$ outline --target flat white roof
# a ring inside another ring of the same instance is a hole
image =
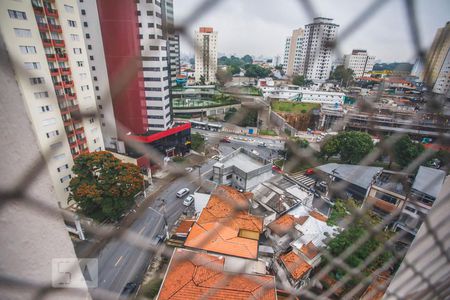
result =
[[[264,166],[261,162],[241,152],[230,158],[223,161],[222,162],[225,168],[232,166],[235,166],[247,173],[258,169]]]

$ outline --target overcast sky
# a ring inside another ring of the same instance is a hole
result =
[[[286,37],[291,34],[293,29],[304,26],[312,21],[305,9],[298,0],[221,0],[206,13],[198,14],[186,31],[192,35],[194,30],[200,26],[211,26],[218,31],[218,53],[259,56],[272,57],[276,55],[282,56]],[[414,62],[414,52],[404,2],[400,0],[386,0],[387,3],[361,25],[350,35],[340,43],[340,51],[345,54],[356,48],[367,49],[369,53],[384,62],[405,61]],[[444,26],[446,22],[450,20],[450,0],[416,0],[417,15],[422,47],[426,48],[430,46],[437,29]],[[374,0],[315,0],[311,1],[318,16],[333,18],[335,23],[339,25],[338,36]],[[206,0],[174,0],[175,24],[180,25]],[[181,36],[181,54],[191,54],[194,52],[185,38]]]

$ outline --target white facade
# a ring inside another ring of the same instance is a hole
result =
[[[202,76],[205,78],[205,83],[207,84],[216,83],[217,61],[217,38],[218,34],[210,27],[200,27],[198,31],[195,32],[196,37],[195,58],[195,80],[199,83]]]
[[[0,2],[0,29],[12,62],[18,84],[41,150],[46,156],[47,164],[60,205],[67,207],[68,187],[72,174],[73,158],[82,152],[104,150],[104,146],[100,123],[96,116],[97,108],[84,40],[79,13],[76,0],[46,2],[45,9],[41,0],[17,2],[19,1],[5,0]],[[93,117],[77,118],[77,112],[93,114]]]
[[[332,62],[332,49],[331,44],[335,41],[337,34],[337,28],[340,26],[332,23],[333,19],[318,17],[320,18],[314,18],[314,22],[305,26],[304,42],[302,48],[299,65],[298,74],[306,77],[307,79],[319,81],[324,81],[328,79],[330,74]]]
[[[300,64],[301,53],[303,45],[304,39],[304,30],[301,28],[294,30],[291,36],[287,37],[285,47],[283,67],[285,72],[287,76],[291,76],[294,74],[298,73]]]
[[[435,83],[433,87],[433,92],[436,93],[446,95],[446,97],[450,97],[450,48],[445,58],[442,65]]]
[[[174,32],[174,17],[173,4],[173,0],[166,0],[165,4],[166,12],[166,17],[168,30],[169,48],[169,55],[171,86],[176,86],[176,78],[177,74],[180,74],[180,50],[179,35]]]
[[[170,77],[168,57],[169,53],[168,49],[169,45],[167,32],[163,31],[163,25],[166,21],[166,12],[164,8],[166,2],[164,1],[140,1],[137,3],[138,19],[141,25],[139,29],[144,81],[144,89],[147,108],[148,126],[148,130],[153,131],[161,131],[169,129],[173,124],[170,94]]]
[[[314,91],[307,88],[303,88],[295,85],[288,85],[286,86],[261,86],[260,88],[262,91],[264,97],[269,97],[273,98],[304,102],[309,103],[313,103],[335,105],[343,105],[345,93],[335,92]]]
[[[117,128],[113,108],[107,69],[106,65],[100,24],[98,14],[97,5],[97,1],[86,1],[78,0],[78,7],[81,20],[81,25],[83,32],[83,38],[87,46],[86,50],[89,58],[88,62],[94,87],[95,101],[100,115],[101,129],[103,136],[105,147],[109,149],[117,149],[116,145],[117,139]]]
[[[375,58],[375,56],[369,56],[366,50],[353,50],[352,53],[344,56],[344,66],[346,69],[348,68],[354,71],[354,77],[362,77],[366,74],[373,69]]]

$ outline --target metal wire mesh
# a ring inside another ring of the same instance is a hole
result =
[[[368,228],[367,234],[358,239],[338,257],[334,257],[326,248],[320,249],[321,254],[328,262],[310,278],[310,283],[320,282],[333,268],[342,268],[347,274],[328,288],[318,290],[312,283],[296,290],[283,282],[278,282],[279,286],[290,294],[289,299],[334,299],[337,291],[342,288],[351,280],[355,280],[359,283],[339,297],[343,299],[354,299],[358,295],[383,272],[402,262],[405,252],[395,248],[395,242],[402,238],[403,232],[396,233],[368,256],[364,262],[354,269],[344,261],[362,245],[384,231],[387,225],[397,216],[398,212],[384,218],[380,224]],[[78,257],[91,257],[113,240],[127,243],[154,255],[170,257],[173,249],[164,245],[158,246],[150,245],[147,237],[136,234],[131,228],[133,221],[143,216],[150,203],[154,202],[161,189],[169,188],[172,181],[183,176],[188,176],[200,186],[204,180],[192,174],[186,175],[184,171],[173,167],[169,169],[171,176],[161,182],[159,188],[150,195],[144,205],[136,208],[136,212],[129,221],[118,228],[108,224],[94,224],[83,221],[84,230],[98,241],[80,252]],[[23,178],[8,190],[0,191],[1,197],[0,209],[13,199],[20,199],[44,218],[52,218],[61,212],[67,220],[74,221],[75,216],[70,212],[57,210],[36,201],[28,195],[27,189],[39,175],[45,166],[45,158],[49,158],[58,149],[51,149],[43,155],[44,159],[38,159],[27,170],[23,170]],[[444,299],[450,297],[449,289],[432,283],[425,275],[424,269],[417,269],[415,261],[403,261],[406,267],[411,273],[411,278],[419,278],[428,287],[423,292],[409,295],[407,299]],[[348,27],[343,29],[333,47],[337,48],[342,41],[352,35],[365,22],[370,18],[376,18],[378,10],[389,1],[372,1],[360,15],[355,17]],[[189,33],[193,23],[204,15],[210,13],[214,6],[222,1],[216,0],[205,0],[183,23],[174,28],[176,34],[180,35],[195,48],[195,42]],[[437,228],[450,228],[448,219],[432,226],[427,216],[423,223],[434,240],[431,244],[427,239],[427,247],[423,252],[424,257],[429,249],[439,249],[439,257],[445,257],[446,263],[450,263],[449,249],[444,246],[450,235],[439,236],[435,233]],[[50,286],[40,286],[2,272],[0,276],[0,285],[7,285],[35,291],[35,299],[40,299],[56,290]],[[414,1],[405,0],[404,3],[411,36],[417,57],[425,59],[425,51],[421,49]],[[137,58],[130,61],[120,73],[123,75],[110,85],[113,96],[120,92],[135,76],[140,67],[140,60]],[[377,145],[375,149],[361,161],[359,165],[371,165],[386,151],[390,149],[405,134],[394,134]],[[307,161],[313,166],[320,165],[312,150],[296,148],[295,144],[287,141],[287,145],[293,153],[292,162]],[[159,164],[163,164],[163,157],[157,150],[129,139],[128,146],[140,153],[144,153],[147,158]],[[370,274],[364,274],[363,270],[381,254],[389,249],[396,255]],[[356,210],[346,217],[341,226],[346,228],[360,219],[362,215],[371,209],[373,205],[367,205]],[[431,150],[427,150],[401,171],[405,173],[411,173],[435,153]],[[312,18],[318,15],[312,1],[302,0],[297,3]],[[372,295],[379,290],[385,292],[386,296],[392,299],[405,299],[394,291],[386,291],[386,284],[381,284],[371,291]],[[109,299],[116,296],[105,290],[96,289],[94,299]],[[382,96],[381,92],[374,98],[367,101],[368,111],[376,112],[376,104]],[[434,205],[433,210],[446,208],[450,195],[445,195],[442,201]],[[343,181],[337,185],[332,193],[345,190],[349,183]],[[260,112],[269,104],[262,102],[256,102],[252,107]],[[117,122],[119,135],[124,136],[130,130]],[[217,227],[225,226],[242,208],[236,207],[235,214],[231,216],[223,223],[217,223]],[[437,103],[438,109],[428,110],[432,115],[443,105],[431,96],[428,101]],[[230,275],[226,275],[215,287],[225,287]],[[442,134],[434,142],[444,145],[448,144]],[[201,299],[207,299],[213,296],[217,289],[211,289]],[[96,114],[81,114],[74,117],[80,119],[88,119]],[[237,113],[231,122],[238,122],[246,116]],[[343,128],[350,119],[345,118],[336,128]],[[424,241],[426,237],[419,237],[413,242],[417,245]],[[232,90],[237,99],[246,98]],[[206,234],[203,238],[205,242],[212,237]],[[274,286],[265,286],[264,289],[270,289]],[[377,128],[372,128],[373,132],[377,132]],[[75,294],[80,291],[72,289]],[[49,84],[48,89],[54,89]],[[435,267],[432,262],[429,267]]]

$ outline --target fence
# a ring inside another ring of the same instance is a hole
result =
[[[36,277],[33,270],[43,270],[43,260],[57,257],[61,253],[73,253],[66,248],[69,244],[63,233],[64,228],[60,214],[73,221],[74,215],[56,208],[45,168],[46,157],[52,156],[54,148],[37,156],[36,144],[25,147],[20,144],[26,136],[30,142],[34,140],[24,114],[25,108],[17,109],[20,93],[18,89],[6,89],[2,96],[2,107],[11,110],[2,112],[2,121],[7,121],[8,127],[2,122],[2,131],[6,138],[13,139],[16,143],[12,144],[2,139],[2,176],[1,199],[2,219],[16,226],[5,225],[2,230],[10,229],[28,236],[31,231],[30,226],[38,226],[50,232],[29,241],[37,244],[15,243],[13,239],[5,239],[2,231],[2,252],[20,254],[29,269],[16,269],[1,256],[5,264],[0,270],[0,285],[12,299],[29,298],[33,299],[54,298],[80,299],[86,296],[86,288],[62,290],[30,279]],[[387,282],[375,286],[364,296],[369,299],[379,292],[384,292],[387,299],[445,299],[450,297],[449,283],[449,234],[450,222],[448,217],[450,193],[446,191],[434,205],[432,212],[425,219],[405,259],[395,245],[402,236],[402,232],[394,233],[388,241],[378,246],[356,267],[351,267],[346,260],[365,243],[376,238],[397,215],[387,215],[381,223],[367,227],[367,233],[357,239],[338,256],[333,256],[327,248],[319,249],[325,261],[319,271],[314,274],[302,288],[294,289],[280,282],[278,287],[286,291],[288,299],[331,299],[351,281],[358,283],[338,296],[343,299],[359,297],[368,285],[375,282],[381,273],[391,270],[396,265],[401,265],[386,291]],[[148,253],[170,257],[172,251],[161,244],[156,246],[149,242],[148,237],[136,234],[131,222],[117,229],[107,225],[94,225],[84,224],[86,232],[95,237],[96,242],[80,253],[80,257],[90,257],[109,243],[116,241],[129,244]],[[340,33],[336,44],[328,46],[335,47],[362,26],[364,22],[377,16],[377,12],[390,1],[375,0]],[[414,1],[403,1],[411,36],[417,56],[425,60],[424,50],[420,48],[420,40]],[[193,21],[211,12],[212,8],[219,4],[221,0],[205,0],[184,23],[174,30],[195,45],[187,33]],[[371,153],[361,160],[360,165],[369,165],[375,162],[384,151],[389,151],[403,134],[395,134],[379,143]],[[2,41],[2,87],[10,87],[15,80]],[[292,161],[307,161],[315,167],[319,162],[311,149],[299,150],[289,143],[293,154]],[[434,154],[434,150],[426,150],[401,171],[409,174]],[[155,150],[130,140],[129,145],[162,164],[163,157]],[[378,268],[369,273],[365,273],[366,267],[388,249],[395,255]],[[354,211],[344,219],[342,226],[346,228],[361,219],[370,206],[365,206]],[[345,274],[328,286],[317,288],[317,284],[336,268],[345,270]],[[132,62],[123,69],[123,75],[114,87],[123,87],[137,70]],[[298,1],[299,7],[307,12],[311,19],[320,14],[315,10],[313,1]],[[435,105],[425,107],[432,115],[442,110],[442,103],[432,95],[428,95],[428,102]],[[188,175],[175,168],[170,170],[174,179],[187,176],[201,186],[201,179],[194,175]],[[94,295],[95,299],[109,299],[118,295],[97,288]],[[136,219],[144,215],[148,208],[143,205],[137,209]],[[439,134],[434,143],[447,145],[448,141]],[[281,121],[279,116],[272,112],[271,120],[276,124]],[[224,285],[230,277],[224,276],[216,287]],[[211,288],[202,298],[207,299],[215,293]],[[117,123],[119,132],[125,133],[130,131]],[[49,242],[57,238],[60,245],[51,246]],[[79,114],[79,118],[91,118],[91,114]],[[373,109],[377,98],[367,104]],[[11,175],[18,176],[13,183],[7,175]],[[347,183],[342,183],[339,189],[345,189]],[[78,263],[73,263],[73,269],[79,268]],[[14,169],[9,162],[17,163]],[[20,240],[23,236],[18,235],[14,238]],[[11,113],[18,117],[5,116]],[[12,129],[21,134],[12,134]],[[22,245],[27,245],[29,249],[23,249]],[[15,272],[20,272],[22,276],[16,276]],[[238,206],[235,213],[241,211]],[[46,276],[48,272],[39,275]],[[19,230],[24,227],[28,230]],[[25,75],[27,70],[22,70]]]

